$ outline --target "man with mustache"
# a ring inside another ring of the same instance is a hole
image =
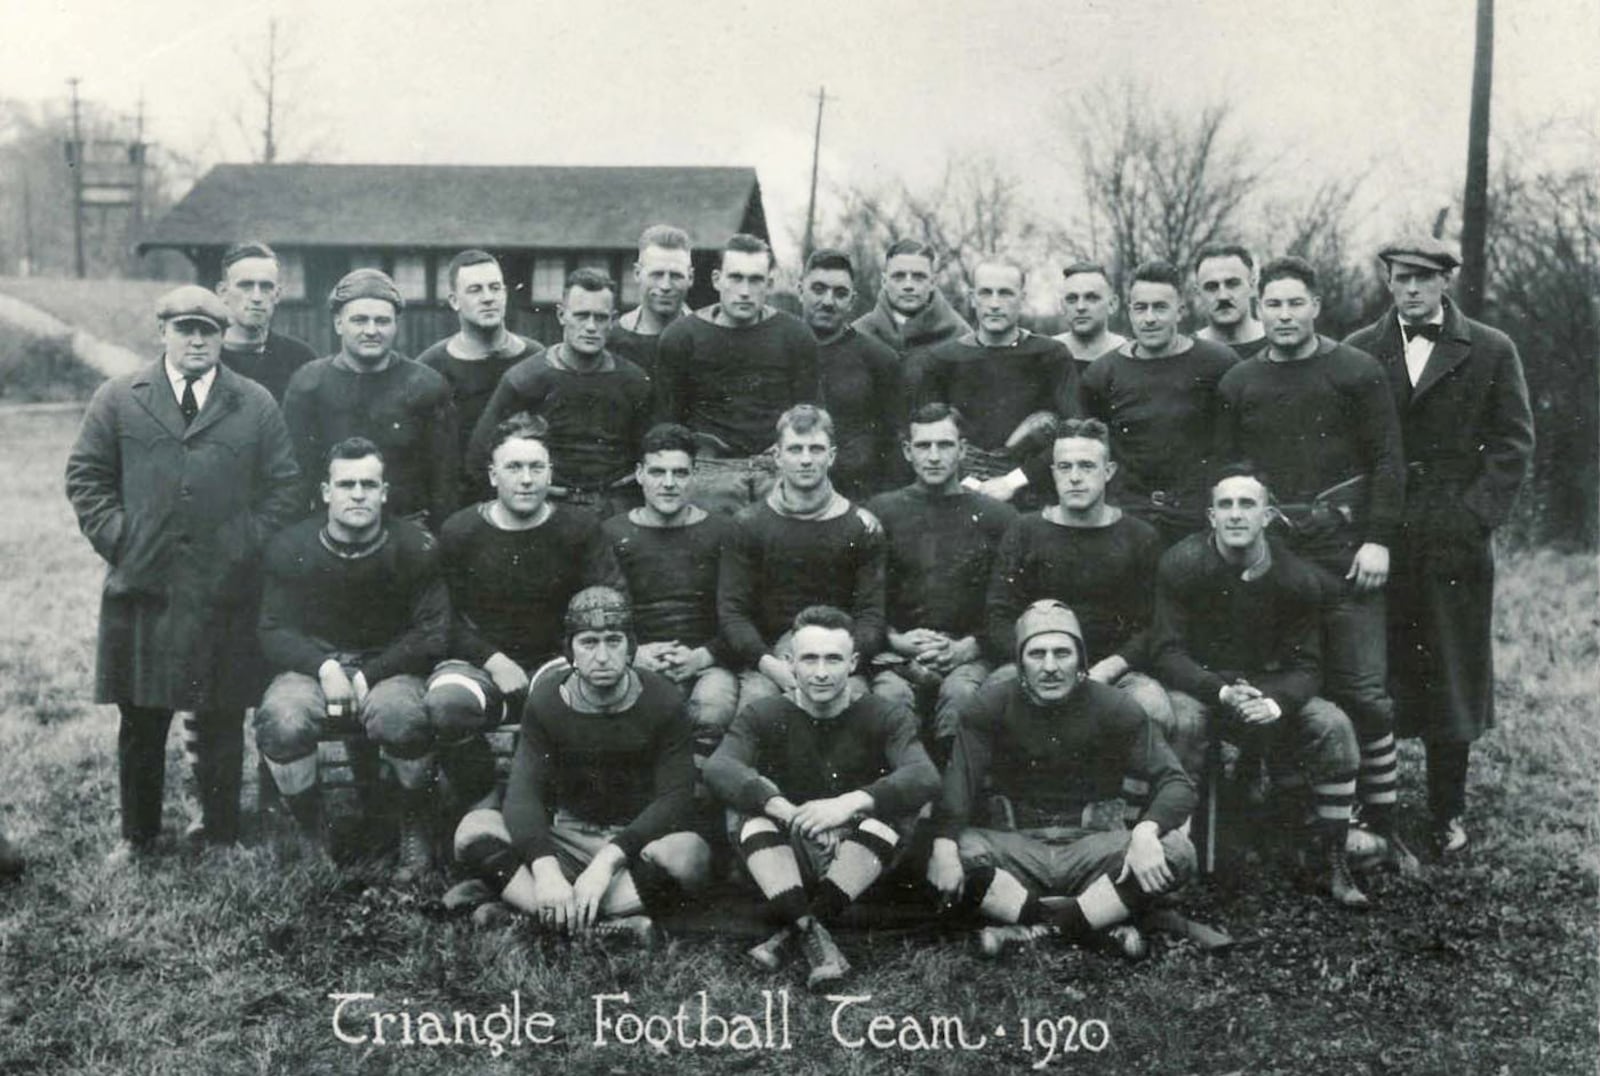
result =
[[[1188,337],[1177,330],[1184,310],[1178,270],[1167,262],[1151,261],[1135,268],[1127,293],[1134,340],[1094,361],[1083,377],[1083,410],[1109,427],[1117,470],[1110,491],[1111,503],[1155,526],[1165,547],[1204,526],[1204,480],[1219,410],[1216,386],[1238,357],[1224,345]]]
[[[1153,667],[1183,725],[1202,727],[1210,717],[1210,735],[1223,737],[1266,759],[1285,785],[1311,785],[1314,815],[1310,836],[1326,862],[1328,891],[1345,908],[1364,908],[1370,903],[1351,876],[1345,849],[1360,758],[1352,722],[1337,705],[1320,696],[1323,588],[1316,570],[1265,533],[1273,502],[1264,480],[1247,465],[1229,465],[1210,490],[1210,530],[1191,535],[1164,553],[1158,569]]]
[[[1399,416],[1403,451],[1407,463],[1406,500],[1389,591],[1390,689],[1396,701],[1398,732],[1422,737],[1426,748],[1429,804],[1439,851],[1449,856],[1463,851],[1470,842],[1464,819],[1470,743],[1494,725],[1492,618],[1494,587],[1493,529],[1504,522],[1529,471],[1535,434],[1522,365],[1515,344],[1501,331],[1466,317],[1446,295],[1459,260],[1445,244],[1425,235],[1390,242],[1380,252],[1395,309],[1344,342],[1374,356],[1382,366]]]
[[[1385,590],[1394,538],[1402,517],[1403,477],[1398,419],[1382,368],[1369,355],[1316,334],[1315,324],[1320,308],[1317,274],[1308,262],[1293,256],[1271,260],[1261,272],[1261,307],[1270,343],[1267,351],[1232,368],[1219,383],[1222,411],[1217,458],[1252,461],[1272,476],[1283,542],[1319,572],[1327,601],[1323,619],[1323,665],[1326,694],[1352,717],[1363,754],[1358,784],[1362,825],[1380,838],[1381,858],[1407,874],[1418,873],[1418,864],[1395,831],[1398,779],[1392,700],[1387,693]]]
[[[457,418],[448,383],[437,373],[393,349],[404,302],[392,279],[377,269],[357,269],[342,277],[328,298],[341,344],[338,353],[307,364],[290,379],[282,408],[301,467],[307,508],[318,502],[313,494],[332,445],[351,437],[363,437],[376,444],[384,456],[389,513],[435,529],[456,509],[459,468]]]
[[[1197,339],[1228,345],[1242,359],[1251,358],[1265,349],[1269,342],[1263,323],[1254,310],[1257,295],[1254,260],[1247,248],[1236,244],[1219,244],[1203,247],[1196,256],[1193,267],[1195,292],[1199,306],[1198,313],[1206,322],[1195,335]]]
[[[385,460],[378,446],[365,438],[347,438],[331,447],[321,483],[326,518],[305,520],[279,533],[267,549],[259,631],[267,661],[277,672],[255,712],[257,746],[304,839],[320,850],[322,838],[321,798],[317,770],[317,744],[330,721],[357,724],[375,743],[397,779],[401,811],[396,884],[417,882],[431,865],[430,836],[438,733],[424,706],[424,679],[446,652],[451,615],[449,595],[440,568],[437,542],[427,530],[403,518],[385,519]]]
[[[933,838],[926,876],[943,909],[996,922],[979,935],[983,953],[997,956],[1007,945],[1052,933],[1077,942],[1105,940],[1134,960],[1146,952],[1145,940],[1128,921],[1159,895],[1182,885],[1195,868],[1195,852],[1181,828],[1196,803],[1194,786],[1152,721],[1128,695],[1089,678],[1082,630],[1074,613],[1059,601],[1043,599],[1028,606],[1014,624],[1011,654],[1021,673],[1015,680],[987,684],[964,714],[933,816]],[[1008,805],[1012,819],[992,815],[997,797]],[[1123,801],[1137,815],[1131,829],[1124,827]]]
[[[938,792],[938,773],[917,738],[917,720],[908,709],[872,695],[853,698],[847,683],[858,661],[851,617],[835,607],[812,606],[794,618],[789,662],[796,685],[791,695],[764,699],[742,710],[705,769],[706,784],[736,815],[729,828],[742,861],[782,928],[748,954],[764,970],[780,967],[789,942],[798,938],[810,968],[807,985],[814,990],[832,985],[847,974],[850,965],[836,946],[826,926],[902,859],[920,810]]]
[[[868,659],[882,647],[884,635],[884,537],[878,519],[833,489],[828,475],[835,456],[833,423],[827,411],[807,403],[786,410],[777,420],[779,481],[762,501],[744,508],[735,518],[735,532],[722,559],[718,585],[718,617],[724,639],[745,669],[741,676],[740,705],[745,708],[757,699],[795,691],[794,669],[788,660],[792,620],[804,608],[822,603],[846,610],[852,616],[856,652]],[[859,696],[869,690],[865,678],[853,677],[850,691]]]
[[[855,270],[848,254],[822,247],[808,257],[800,288],[803,317],[818,341],[822,404],[833,417],[839,432],[838,454],[831,475],[835,487],[846,496],[860,500],[884,489],[897,469],[894,452],[895,432],[904,412],[900,360],[888,346],[856,330],[847,320],[855,300]]]
[[[592,510],[602,519],[638,503],[632,473],[640,441],[651,420],[652,394],[649,377],[631,362],[610,352],[606,345],[614,315],[616,286],[610,278],[593,269],[578,269],[570,275],[557,310],[563,334],[561,343],[519,362],[506,373],[477,422],[468,455],[472,466],[482,466],[487,458],[486,446],[499,424],[514,414],[525,413],[545,420],[553,468],[549,496],[559,502]]]
[[[720,302],[675,321],[662,334],[655,380],[660,418],[689,427],[702,440],[703,450],[697,461],[696,499],[702,507],[732,514],[763,497],[772,485],[771,435],[774,421],[789,407],[820,399],[816,340],[801,320],[766,303],[774,281],[775,263],[769,244],[756,236],[740,233],[728,239],[713,277]]]
[[[222,365],[263,385],[281,405],[290,378],[298,369],[318,357],[305,342],[270,328],[281,293],[281,263],[275,252],[263,242],[247,241],[228,247],[222,258],[223,278],[215,288],[232,315],[223,336]]]
[[[1066,345],[1079,367],[1086,367],[1096,359],[1124,344],[1127,338],[1109,330],[1109,322],[1119,308],[1116,290],[1107,268],[1096,262],[1078,261],[1063,268],[1064,286],[1062,304],[1068,323],[1068,330],[1052,338]]]
[[[633,275],[639,287],[639,306],[619,317],[610,334],[608,346],[614,353],[632,362],[654,378],[661,335],[678,318],[690,312],[684,304],[694,281],[691,239],[682,229],[666,224],[648,226],[641,235]]]
[[[491,493],[482,470],[468,467],[470,438],[482,413],[504,374],[519,361],[543,351],[542,345],[511,332],[507,324],[509,295],[498,259],[483,250],[471,249],[456,254],[447,265],[448,302],[459,318],[459,331],[424,350],[416,360],[441,375],[449,386],[457,415],[459,453],[463,465],[459,492],[464,500],[475,501]]]

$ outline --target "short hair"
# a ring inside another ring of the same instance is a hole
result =
[[[807,627],[818,627],[826,629],[846,631],[854,641],[855,622],[853,617],[843,610],[833,606],[820,604],[806,607],[795,616],[792,627],[792,633],[798,633],[800,629]]]
[[[770,245],[764,240],[757,236],[747,233],[735,233],[723,244],[722,251],[723,255],[730,252],[753,254],[765,254],[770,268],[774,263],[774,256]]]
[[[932,245],[923,241],[908,237],[896,240],[889,245],[884,256],[885,266],[894,257],[906,255],[926,258],[936,272],[939,264],[938,254]]]
[[[981,257],[975,264],[973,270],[973,277],[975,281],[977,272],[985,267],[996,266],[1017,270],[1019,276],[1019,285],[1026,289],[1027,281],[1027,270],[1018,260],[1006,254],[998,253],[992,253]]]
[[[1200,248],[1193,260],[1193,270],[1196,274],[1205,260],[1235,257],[1242,261],[1248,271],[1253,271],[1255,266],[1254,260],[1249,250],[1242,245],[1234,243],[1208,244]]]
[[[1281,279],[1293,279],[1301,281],[1312,295],[1320,295],[1317,271],[1306,259],[1292,255],[1286,255],[1271,260],[1264,265],[1261,271],[1259,286],[1262,290],[1271,282]]]
[[[247,240],[232,244],[224,251],[221,261],[222,274],[226,279],[227,271],[234,263],[251,258],[267,258],[281,265],[281,260],[274,250],[265,243],[257,240]]]
[[[521,410],[495,426],[488,448],[488,455],[491,461],[495,452],[503,445],[512,440],[530,440],[538,442],[547,449],[548,423],[544,417]]]
[[[911,427],[915,425],[927,425],[949,420],[955,424],[959,436],[966,437],[967,421],[960,409],[942,402],[934,401],[923,404],[912,412],[902,431],[903,440],[909,441],[911,437]]]
[[[1258,482],[1265,492],[1268,503],[1272,501],[1271,485],[1264,469],[1251,460],[1235,460],[1222,465],[1215,470],[1208,485],[1208,501],[1214,498],[1215,488],[1226,480],[1237,478],[1249,478]]]
[[[809,433],[815,430],[820,430],[827,435],[831,443],[835,441],[833,421],[828,411],[821,407],[810,403],[799,403],[781,413],[774,426],[780,439],[786,430],[799,434]]]
[[[583,267],[575,270],[568,275],[562,290],[563,301],[574,287],[592,293],[610,291],[614,297],[618,294],[617,286],[610,276],[604,272],[590,267]]]
[[[688,427],[675,423],[660,423],[651,427],[642,438],[640,454],[641,459],[651,453],[670,451],[681,451],[686,453],[693,459],[698,453],[698,444],[693,433]]]
[[[382,451],[377,444],[367,438],[359,436],[351,436],[338,441],[331,446],[326,455],[324,473],[331,474],[331,464],[337,460],[355,460],[376,457],[381,464],[385,464],[385,459]]]
[[[1130,278],[1128,287],[1130,292],[1133,286],[1141,282],[1167,285],[1182,293],[1182,278],[1177,268],[1170,262],[1159,259],[1152,259],[1139,264],[1134,270]]]
[[[649,247],[672,250],[680,250],[692,252],[692,242],[687,232],[675,226],[664,224],[656,224],[648,227],[641,233],[638,242],[638,248],[640,252]]]
[[[1092,418],[1071,418],[1058,421],[1053,440],[1058,441],[1071,438],[1094,440],[1100,442],[1105,448],[1108,460],[1110,455],[1110,432],[1108,427],[1102,420]]]
[[[847,272],[853,282],[855,278],[855,270],[853,262],[849,255],[842,250],[824,247],[816,249],[807,257],[802,274],[808,274],[814,270],[831,270]]]
[[[1079,260],[1068,264],[1062,269],[1062,276],[1064,280],[1074,275],[1085,274],[1094,274],[1101,275],[1107,282],[1108,286],[1114,291],[1116,287],[1116,283],[1112,275],[1105,265],[1099,262],[1084,260]]]
[[[498,265],[498,259],[486,251],[479,249],[468,249],[457,254],[448,262],[447,271],[449,288],[453,292],[457,285],[460,270],[472,265],[492,263]]]

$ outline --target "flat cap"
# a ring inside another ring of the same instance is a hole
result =
[[[1404,236],[1386,244],[1378,251],[1378,257],[1387,263],[1408,265],[1440,272],[1448,272],[1460,265],[1460,261],[1449,244],[1427,235]]]
[[[156,317],[163,322],[171,320],[179,321],[196,320],[209,323],[219,330],[226,329],[231,320],[228,308],[215,293],[201,286],[192,284],[178,287],[162,295],[156,303]]]
[[[349,272],[336,284],[329,297],[329,310],[336,312],[350,301],[367,298],[383,300],[390,303],[398,314],[404,307],[404,302],[393,280],[379,269],[361,268]]]

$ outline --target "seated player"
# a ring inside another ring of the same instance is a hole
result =
[[[722,561],[718,585],[718,613],[723,637],[745,669],[740,678],[740,704],[794,690],[795,683],[788,657],[789,631],[795,616],[806,607],[823,603],[848,610],[853,619],[857,653],[867,660],[881,648],[884,631],[883,593],[884,535],[878,519],[833,489],[828,475],[835,458],[834,429],[828,412],[813,405],[800,403],[777,419],[779,481],[764,499],[741,510],[735,518],[735,532]],[[865,678],[855,677],[851,687],[853,696],[869,690]]]
[[[440,537],[442,569],[450,590],[453,613],[448,655],[430,676],[424,701],[433,727],[472,731],[457,743],[441,745],[441,763],[459,803],[475,804],[494,791],[493,758],[481,732],[520,712],[530,681],[546,663],[558,659],[562,648],[559,621],[573,595],[586,586],[619,584],[621,576],[592,513],[548,501],[552,466],[541,421],[519,414],[497,427],[489,444],[488,479],[496,498],[461,509],[445,522]]]
[[[1148,637],[1153,617],[1155,570],[1163,547],[1155,527],[1106,502],[1106,487],[1116,470],[1106,425],[1095,419],[1069,419],[1058,428],[1053,447],[1052,470],[1058,503],[1014,520],[1001,541],[988,591],[989,651],[996,661],[1008,659],[1016,617],[1033,601],[1051,597],[1071,607],[1082,625],[1089,659],[1086,676],[1129,693],[1160,727],[1187,770],[1195,772],[1203,757],[1204,730],[1198,726],[1180,733],[1162,685],[1140,670],[1148,665]],[[1015,666],[1004,666],[996,675],[1014,677]]]
[[[942,403],[929,403],[918,409],[908,423],[902,450],[916,477],[912,485],[874,497],[867,506],[884,526],[886,551],[885,588],[888,650],[874,664],[881,667],[872,678],[873,693],[931,719],[923,734],[938,761],[946,759],[958,725],[960,708],[974,695],[991,671],[982,649],[985,591],[999,540],[1017,513],[1009,505],[962,486],[961,460],[964,447],[964,419],[959,411]]]
[[[635,476],[646,504],[605,521],[603,532],[624,575],[633,605],[638,647],[634,665],[662,675],[688,690],[687,711],[695,731],[697,754],[710,754],[738,708],[739,677],[728,668],[731,656],[717,629],[716,588],[722,553],[732,534],[732,520],[692,504],[696,442],[691,431],[675,424],[661,424],[646,432]]]
[[[574,595],[565,617],[565,645],[571,668],[560,675],[540,678],[530,689],[502,812],[484,808],[467,813],[455,831],[456,860],[481,877],[504,903],[553,931],[579,935],[598,929],[648,939],[655,931],[650,914],[670,910],[709,880],[710,849],[703,837],[690,830],[694,779],[688,722],[683,718],[681,693],[668,679],[631,665],[635,643],[628,599],[611,587],[595,586]]]
[[[805,609],[795,618],[789,663],[797,684],[792,696],[764,698],[742,710],[703,772],[708,786],[738,816],[729,825],[743,864],[784,926],[749,954],[763,968],[778,968],[791,940],[798,938],[810,968],[807,985],[814,990],[842,979],[850,967],[825,927],[902,857],[918,812],[938,792],[938,774],[917,738],[917,718],[906,708],[871,695],[851,700],[846,683],[858,660],[851,617],[836,608],[821,606]]]
[[[331,718],[353,716],[390,765],[398,781],[402,808],[397,885],[416,881],[432,867],[428,825],[433,798],[435,752],[440,743],[455,743],[477,727],[435,727],[423,702],[424,678],[445,652],[451,610],[434,538],[415,522],[383,517],[387,490],[384,459],[377,446],[364,438],[347,438],[331,448],[321,492],[327,507],[326,520],[306,520],[280,532],[267,547],[259,639],[269,667],[277,670],[253,719],[258,746],[296,823],[314,845],[321,845],[321,799],[317,779],[317,745]]]
[[[1329,892],[1340,905],[1360,909],[1369,901],[1352,879],[1346,857],[1346,842],[1355,794],[1359,755],[1354,727],[1342,709],[1317,695],[1321,684],[1320,642],[1323,595],[1316,570],[1265,535],[1271,506],[1267,484],[1246,465],[1228,467],[1211,490],[1210,529],[1180,541],[1162,557],[1158,571],[1154,669],[1167,688],[1180,725],[1189,726],[1212,717],[1211,732],[1265,758],[1286,785],[1311,781],[1315,804],[1313,834],[1327,859]]]
[[[1126,956],[1143,956],[1145,942],[1128,920],[1157,896],[1183,883],[1194,871],[1195,853],[1181,827],[1197,802],[1193,785],[1155,725],[1128,695],[1087,677],[1084,638],[1076,616],[1062,602],[1046,599],[1028,606],[1013,628],[1020,677],[987,685],[964,715],[934,817],[934,839],[926,876],[944,908],[976,913],[1005,926],[985,929],[981,937],[984,952],[994,956],[1009,943],[1054,931],[1071,940],[1089,940],[1109,931]],[[991,792],[1009,802],[1016,823],[980,818],[979,807]],[[1119,798],[1145,802],[1131,831],[1124,827],[1121,805],[1109,812],[1101,806]]]

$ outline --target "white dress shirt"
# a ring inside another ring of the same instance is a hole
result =
[[[1407,323],[1401,318],[1402,334],[1405,350],[1405,358],[1408,375],[1412,388],[1417,385],[1434,348],[1434,341],[1420,335],[1405,340],[1405,330]],[[1443,326],[1444,312],[1442,307],[1435,315],[1422,324],[1434,324]]]
[[[208,371],[193,382],[193,389],[198,408],[203,409],[206,400],[216,376],[216,366],[212,366]],[[164,361],[164,367],[176,399],[181,407],[185,386],[186,375],[169,361]]]

